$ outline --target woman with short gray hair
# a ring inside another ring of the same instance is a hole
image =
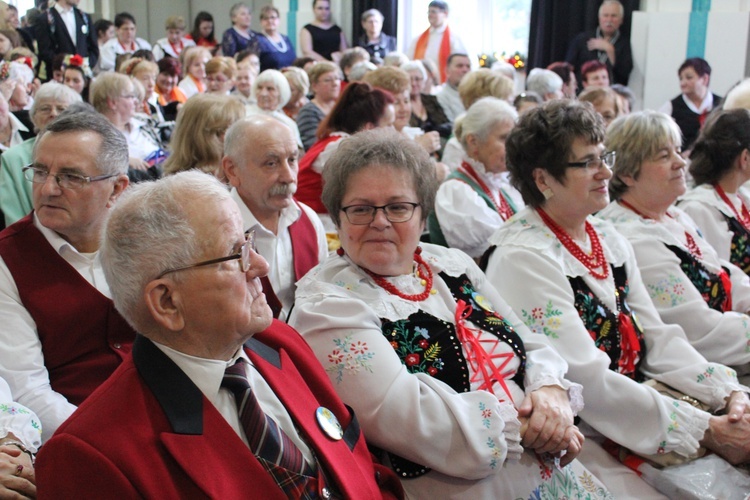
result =
[[[430,215],[428,224],[431,242],[462,250],[474,258],[479,258],[487,250],[489,238],[504,222],[524,206],[520,193],[510,186],[507,174],[505,151],[505,140],[515,124],[517,114],[514,108],[506,102],[492,97],[485,97],[471,106],[455,128],[455,135],[463,147],[464,155],[459,167],[447,177],[437,192],[434,212]]]
[[[253,92],[257,101],[255,104],[246,105],[246,110],[247,116],[251,116],[255,114],[265,114],[274,117],[289,127],[292,131],[300,148],[303,147],[298,128],[296,122],[287,116],[282,110],[289,101],[292,95],[291,88],[287,79],[280,71],[273,69],[267,69],[259,74],[254,83],[253,88]]]

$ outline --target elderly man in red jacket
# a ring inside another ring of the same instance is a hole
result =
[[[219,180],[193,170],[137,187],[124,194],[108,221],[102,252],[103,265],[118,309],[139,333],[130,358],[87,400],[44,447],[37,459],[38,498],[70,498],[75,496],[123,498],[329,498],[333,496],[362,499],[401,496],[395,476],[373,463],[355,417],[338,397],[312,352],[295,331],[273,318],[258,279],[268,272],[267,262],[254,251],[254,233],[245,234],[239,209]]]

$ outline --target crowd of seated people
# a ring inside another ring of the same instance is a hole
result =
[[[571,38],[566,60],[520,72],[504,60],[480,69],[449,22],[450,6],[443,0],[430,1],[424,32],[405,42],[382,30],[386,16],[374,8],[361,14],[362,36],[355,40],[339,26],[330,0],[312,0],[313,19],[292,38],[282,31],[278,7],[236,3],[227,11],[165,18],[163,37],[149,44],[129,11],[95,23],[76,0],[61,0],[20,20],[16,9],[0,0],[0,360],[0,497],[94,497],[443,498],[698,498],[720,491],[728,498],[750,484],[742,471],[750,460],[750,184],[750,78],[723,98],[710,90],[711,66],[702,58],[688,58],[675,71],[680,93],[657,110],[643,110],[626,84],[633,64],[620,0],[603,0],[596,27]],[[697,466],[712,478],[701,486],[689,480]],[[213,29],[216,14],[232,22],[223,34]]]

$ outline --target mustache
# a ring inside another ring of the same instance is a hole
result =
[[[295,194],[297,190],[297,185],[296,181],[291,183],[286,183],[284,184],[278,183],[271,187],[269,191],[269,195],[274,196],[280,196],[282,195],[287,196],[291,196]]]

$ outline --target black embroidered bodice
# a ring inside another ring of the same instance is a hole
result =
[[[671,245],[666,245],[680,260],[680,267],[693,285],[698,290],[709,307],[720,312],[725,312],[724,305],[727,304],[727,294],[731,294],[731,290],[727,291],[722,280],[719,275],[711,272],[702,265],[693,255],[681,248]]]
[[[629,285],[624,265],[616,268],[611,266],[616,288],[617,304],[621,312],[630,317],[640,346],[639,357],[635,364],[636,368],[635,372],[625,374],[620,367],[621,349],[621,334],[619,330],[618,312],[612,311],[593,293],[582,277],[567,277],[575,295],[575,306],[586,328],[589,332],[597,348],[605,352],[610,358],[609,369],[630,377],[640,382],[643,378],[638,369],[640,362],[645,356],[645,345],[643,339],[643,331],[628,303]]]
[[[442,320],[420,310],[403,320],[391,321],[381,318],[383,334],[388,340],[409,373],[425,373],[445,383],[458,392],[467,392],[471,390],[470,375],[467,361],[454,324]],[[484,331],[494,334],[499,340],[508,344],[521,362],[517,371],[512,380],[523,388],[526,353],[522,341],[509,322],[493,311],[485,299],[479,295],[466,274],[455,278],[440,272],[440,276],[447,285],[456,301],[462,301],[470,306],[470,313],[465,319]],[[402,479],[418,477],[429,472],[429,468],[389,453],[390,462],[394,470]]]
[[[724,215],[728,227],[732,235],[729,260],[733,264],[739,267],[746,274],[750,275],[750,234],[739,221],[735,217],[731,217]]]

